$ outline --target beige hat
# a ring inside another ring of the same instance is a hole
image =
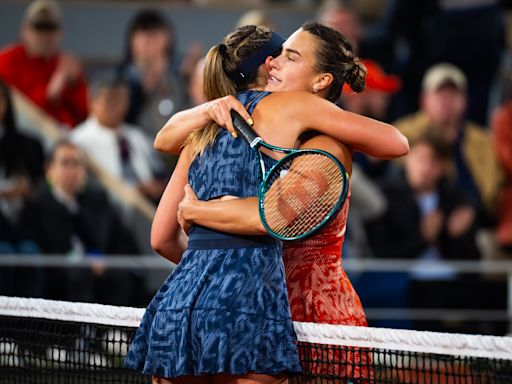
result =
[[[52,0],[35,0],[29,5],[25,14],[25,21],[33,25],[52,26],[59,26],[61,22],[62,15],[60,6],[56,1]]]
[[[466,91],[467,85],[466,77],[460,69],[454,65],[449,63],[441,63],[435,65],[428,69],[423,78],[422,88],[423,92],[437,90],[439,87],[448,83],[452,84],[462,91]]]

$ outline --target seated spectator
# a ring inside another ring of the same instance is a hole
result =
[[[106,75],[96,80],[91,86],[90,97],[91,114],[88,119],[74,130],[71,135],[72,140],[86,151],[88,155],[108,172],[113,175],[138,188],[142,193],[155,202],[159,200],[165,186],[165,182],[162,177],[162,167],[150,141],[137,127],[125,123],[124,118],[129,102],[129,88],[125,82],[114,75],[110,76]]]
[[[512,258],[512,101],[508,101],[500,106],[494,111],[491,122],[493,137],[493,145],[499,163],[505,176],[504,185],[500,195],[498,210],[498,217],[497,240],[499,245],[508,256]]]
[[[130,103],[127,111],[126,122],[141,128],[152,142],[156,134],[172,115],[187,106],[187,87],[180,75],[175,51],[176,39],[173,26],[161,13],[155,10],[143,10],[137,14],[131,22],[128,30],[126,56],[119,69],[122,76],[128,83],[130,88]]]
[[[15,115],[9,89],[5,83],[0,80],[0,254],[13,254],[33,251],[27,245],[18,242],[16,228],[23,205],[30,192],[35,189],[42,179],[43,174],[44,158],[42,146],[38,141],[20,132],[16,124]],[[25,291],[17,282],[17,275],[21,270],[12,268],[2,267],[0,274],[0,294],[13,295],[21,295]],[[36,290],[30,295],[37,295]]]
[[[132,301],[132,296],[139,287],[130,272],[105,270],[101,263],[101,256],[119,254],[129,255],[138,253],[132,234],[122,224],[116,211],[109,202],[104,192],[90,187],[86,183],[85,159],[82,151],[75,145],[67,141],[62,141],[57,143],[48,161],[46,177],[48,183],[45,188],[30,199],[25,206],[22,213],[19,226],[20,239],[34,243],[42,254],[59,255],[71,258],[94,257],[97,262],[91,270],[78,269],[74,270],[51,268],[45,270],[45,284],[44,297],[50,299],[85,301],[91,301],[128,306]]]
[[[372,60],[364,59],[362,61],[367,68],[366,87],[364,91],[359,93],[354,92],[348,85],[343,90],[340,100],[343,108],[355,113],[361,114],[379,120],[388,121],[388,113],[391,97],[401,88],[401,80],[396,76],[385,73],[379,64]],[[375,159],[358,152],[353,159],[360,165],[363,172],[371,179],[375,181],[385,177],[388,173],[393,171],[390,161]]]
[[[403,170],[382,185],[388,206],[383,216],[368,225],[369,242],[376,257],[383,258],[418,260],[418,264],[411,275],[395,274],[391,283],[385,274],[372,283],[380,285],[382,279],[391,285],[395,301],[401,296],[403,307],[429,308],[457,308],[460,303],[469,301],[460,299],[461,288],[468,284],[480,284],[479,280],[473,275],[469,280],[466,275],[460,276],[451,268],[435,262],[456,259],[477,260],[481,257],[476,242],[476,212],[462,191],[450,184],[445,177],[446,167],[451,156],[451,148],[436,138],[425,136],[416,140],[405,160]],[[415,322],[414,326],[419,329],[440,330],[453,330],[435,322]],[[441,287],[450,287],[446,294],[431,296],[429,292],[439,292]],[[387,301],[388,291],[380,296],[381,304]]]
[[[23,93],[37,105],[60,122],[69,127],[73,127],[87,117],[87,88],[79,60],[67,53],[60,52],[60,44],[62,36],[62,19],[61,10],[57,2],[52,0],[35,0],[28,6],[21,29],[21,42],[7,47],[0,52],[0,78]]]
[[[236,27],[240,27],[248,25],[258,25],[267,26],[273,30],[276,30],[276,24],[270,14],[261,9],[252,9],[241,15],[236,24]]]
[[[344,108],[352,112],[360,114],[383,121],[387,121],[387,114],[391,96],[397,92],[401,86],[401,80],[396,76],[385,73],[381,66],[376,61],[365,59],[361,61],[365,66],[367,70],[366,83],[366,87],[364,91],[359,93],[354,92],[348,85],[343,91],[341,97],[341,101]]]
[[[427,71],[423,80],[422,87],[421,106],[420,110],[413,114],[400,119],[394,125],[407,137],[412,145],[428,131],[429,135],[435,136],[452,147],[453,155],[450,161],[449,176],[470,198],[473,204],[478,210],[479,218],[486,223],[492,223],[490,219],[494,213],[496,198],[500,183],[500,174],[492,148],[490,138],[485,129],[474,123],[465,119],[467,100],[466,90],[467,84],[465,75],[456,67],[450,64],[442,63],[434,66]]]
[[[463,192],[452,185],[445,179],[446,168],[451,156],[451,148],[434,137],[424,136],[416,140],[405,160],[403,170],[382,184],[382,189],[389,204],[384,216],[371,225],[371,242],[376,256],[382,258],[419,259],[423,258],[432,259],[476,259],[480,257],[475,241],[475,210]]]

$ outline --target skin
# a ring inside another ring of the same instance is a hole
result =
[[[265,140],[279,146],[288,147],[295,146],[301,133],[309,129],[314,129],[347,141],[360,148],[369,148],[391,157],[408,153],[408,143],[392,126],[369,119],[341,110],[332,103],[308,93],[315,89],[319,95],[324,95],[332,80],[332,75],[325,73],[316,74],[312,69],[315,42],[311,34],[298,30],[285,44],[282,55],[274,61],[265,63],[268,69],[268,90],[284,90],[289,86],[300,91],[271,94],[260,102],[254,112],[254,129]],[[193,158],[189,148],[184,147],[170,182],[163,195],[154,219],[151,234],[151,244],[159,254],[177,263],[186,245],[187,238],[177,218],[168,212],[183,212],[185,207],[179,205],[185,196],[185,188],[188,178],[188,169]],[[241,111],[242,116],[251,121],[250,116],[230,98],[224,98],[221,105],[213,103],[194,108],[169,121],[156,138],[155,147],[161,149],[167,145],[167,138],[173,137],[172,149],[176,149],[191,131],[200,127],[215,116],[220,119],[215,122],[232,128],[229,116],[229,106]],[[329,138],[322,136],[315,147],[322,147],[344,160],[350,157],[349,151],[339,143]],[[233,383],[276,383],[284,379],[267,375],[255,375],[251,378],[246,375],[241,377],[231,376]],[[391,151],[381,151],[386,144],[373,142],[372,136],[379,128],[387,132],[383,140],[396,140]],[[256,206],[253,199],[226,200],[227,196],[222,200],[211,203],[227,203],[242,204],[249,203],[250,213],[244,217],[258,217],[251,212]],[[261,66],[256,84],[252,84],[251,89],[263,89],[267,78],[267,74]],[[286,125],[286,130],[276,130],[275,127]],[[287,75],[290,71],[296,75],[295,79]],[[179,380],[159,382],[182,383]],[[359,134],[359,126],[365,134]],[[211,381],[196,381],[205,384]],[[306,72],[297,77],[301,71]]]

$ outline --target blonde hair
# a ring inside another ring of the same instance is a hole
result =
[[[204,70],[203,74],[204,78],[204,94],[207,101],[212,100],[230,95],[236,95],[237,92],[245,89],[256,80],[257,72],[245,77],[241,82],[235,83],[228,75],[236,70],[237,66],[263,46],[271,37],[271,31],[268,27],[262,26],[248,25],[236,29],[225,37],[222,43],[211,48],[206,57]],[[193,156],[202,154],[207,147],[213,143],[218,132],[219,126],[214,122],[209,122],[206,126],[193,132],[185,141],[184,146],[190,146]]]

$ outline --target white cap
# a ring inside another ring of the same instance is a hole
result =
[[[466,77],[460,69],[454,65],[449,63],[441,63],[435,65],[428,69],[423,78],[422,87],[423,92],[438,90],[442,86],[448,84],[452,84],[462,91],[466,91],[467,85]]]

